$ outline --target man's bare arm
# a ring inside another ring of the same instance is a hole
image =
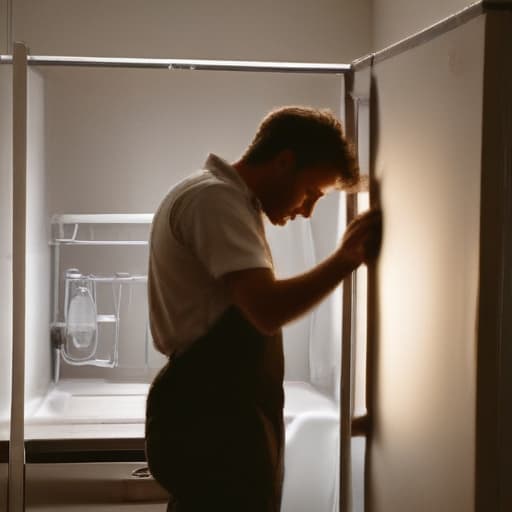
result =
[[[341,245],[332,255],[308,272],[289,279],[276,279],[270,269],[257,268],[244,270],[227,274],[224,278],[233,302],[260,331],[269,334],[273,333],[287,323],[301,316],[312,308],[324,298],[347,276],[362,263],[372,258],[376,255],[380,241],[381,218],[379,212],[370,212],[357,219],[348,226]]]

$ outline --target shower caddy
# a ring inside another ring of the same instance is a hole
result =
[[[148,275],[117,272],[110,274],[82,273],[76,268],[61,269],[61,251],[70,246],[102,246],[106,247],[121,246],[148,246],[148,239],[128,239],[124,237],[117,239],[113,237],[98,238],[94,228],[100,225],[122,226],[137,225],[151,225],[153,214],[58,214],[51,217],[51,253],[53,274],[52,279],[52,321],[50,326],[55,382],[59,382],[61,360],[70,365],[77,366],[87,365],[108,368],[118,367],[119,357],[119,336],[121,295],[124,288],[133,284],[146,285]],[[105,312],[97,305],[98,285],[111,285],[113,311]],[[98,357],[98,345],[105,345],[107,341],[100,336],[99,327],[106,324],[111,324],[110,349],[107,357]],[[149,328],[146,328],[146,354],[150,341]],[[60,294],[63,287],[62,305]]]

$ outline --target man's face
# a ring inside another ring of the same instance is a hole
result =
[[[291,169],[279,177],[269,190],[263,203],[264,210],[272,224],[283,225],[298,215],[308,218],[311,216],[317,200],[333,189],[337,181],[339,174],[336,170],[328,166],[315,166],[299,170]]]

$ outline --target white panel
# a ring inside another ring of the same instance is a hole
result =
[[[44,83],[42,76],[37,71],[30,69],[28,75],[28,124],[27,147],[27,263],[26,286],[26,352],[25,397],[28,414],[32,404],[45,395],[50,382],[49,324],[50,316],[50,266],[49,233],[46,177]]]
[[[377,152],[375,174],[380,183],[384,220],[384,239],[378,267],[377,295],[378,299],[375,374],[375,402],[374,433],[371,448],[370,506],[373,512],[429,511],[448,512],[473,510],[475,457],[476,321],[479,249],[484,18],[481,17],[433,41],[377,65],[374,144]]]

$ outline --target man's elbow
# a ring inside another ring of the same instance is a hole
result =
[[[273,275],[270,269],[251,269],[227,274],[224,278],[231,297],[232,302],[244,315],[251,324],[259,331],[263,334],[270,336],[276,334],[282,326],[282,320],[280,317],[279,308],[276,304],[276,283]]]
[[[246,316],[255,328],[261,333],[267,336],[272,336],[278,333],[282,327],[282,323],[273,315],[265,311],[260,312],[254,311],[245,311]]]

